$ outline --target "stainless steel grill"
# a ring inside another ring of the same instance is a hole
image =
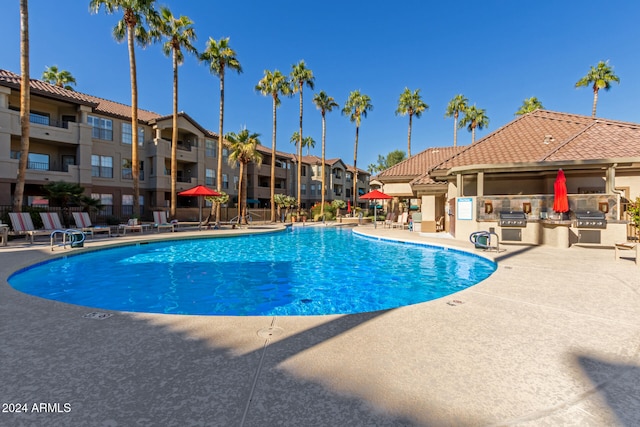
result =
[[[504,211],[499,213],[499,226],[504,227],[526,227],[527,222],[526,215],[523,211]]]
[[[607,223],[606,218],[604,213],[599,211],[583,211],[575,213],[575,226],[578,228],[595,228],[602,229],[606,228]]]

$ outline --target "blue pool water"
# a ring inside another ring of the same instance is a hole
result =
[[[328,227],[299,227],[292,231],[226,238],[197,239],[159,242],[106,249],[60,258],[19,271],[9,278],[10,285],[23,292],[45,298],[89,307],[136,312],[207,315],[314,315],[355,313],[389,309],[431,300],[451,294],[478,283],[493,273],[496,264],[478,256],[458,251],[412,244],[388,242],[360,236],[347,229]]]

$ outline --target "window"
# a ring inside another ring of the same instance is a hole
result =
[[[131,123],[122,123],[122,143],[124,144],[131,145],[132,137],[132,128]],[[138,132],[138,145],[143,147],[144,143],[144,128],[139,127]]]
[[[130,180],[133,179],[132,168],[132,161],[129,159],[122,159],[121,175],[122,179],[126,179]],[[139,179],[144,181],[144,162],[140,160],[139,165]]]
[[[229,152],[228,148],[224,147],[226,148],[223,148],[222,152],[223,156],[223,159],[226,159],[228,157],[229,153]]]
[[[229,187],[228,175],[226,174],[222,174],[222,188],[224,189],[228,189]]]
[[[234,189],[237,190],[238,190],[239,184],[239,178],[238,176],[234,176],[233,178],[234,184]]]
[[[306,196],[306,184],[301,184],[301,194],[305,194]]]
[[[216,184],[215,170],[211,169],[206,169],[206,173],[205,184],[209,186],[215,186]]]
[[[92,138],[97,139],[113,141],[112,126],[112,120],[108,119],[105,119],[93,116],[88,116],[88,122],[92,127]]]
[[[132,215],[133,213],[133,195],[122,195],[122,214],[125,215]],[[142,213],[144,204],[144,198],[141,194],[141,196],[139,196],[139,201],[141,213]]]
[[[302,165],[301,170],[301,175],[306,177],[307,176],[306,173],[306,165]]]
[[[217,148],[216,141],[206,139],[205,144],[205,156],[215,158],[217,155]]]
[[[101,215],[113,215],[113,194],[106,194],[92,193],[90,198],[100,200],[102,207],[100,210]]]
[[[315,195],[315,192],[316,188],[315,184],[311,184],[310,187],[310,195]]]
[[[107,156],[92,155],[91,161],[92,169],[92,176],[94,177],[113,178],[113,157]]]

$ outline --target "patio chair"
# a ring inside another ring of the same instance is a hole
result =
[[[43,229],[51,231],[58,230],[62,230],[67,229],[61,223],[59,215],[55,212],[41,212],[39,213],[43,223]]]
[[[392,228],[392,225],[395,220],[396,216],[396,214],[392,212],[391,212],[389,213],[388,213],[386,218],[383,224],[383,228]]]
[[[436,232],[439,232],[444,231],[444,221],[445,217],[443,216],[441,216],[437,218],[436,223]]]
[[[623,251],[631,251],[635,252],[635,264],[639,266],[640,260],[640,244],[634,243],[615,243],[615,259],[618,260],[620,259]]]
[[[403,229],[408,226],[408,214],[409,213],[405,212],[398,217],[398,221],[392,223],[392,228],[399,228]]]
[[[107,233],[108,237],[111,237],[111,228],[107,226],[94,226],[91,221],[89,213],[85,212],[73,212],[72,214],[77,228],[87,234],[91,234],[92,239],[95,233]]]
[[[167,219],[166,211],[154,211],[153,214],[155,226],[156,226],[159,233],[163,229],[170,229],[173,233],[175,230],[175,223],[170,223]]]
[[[33,224],[30,214],[27,212],[22,212],[16,213],[10,212],[9,214],[10,220],[12,224],[12,234],[17,235],[25,235],[25,239],[30,239],[30,241],[33,245],[34,242],[34,237],[37,235],[50,235],[51,230],[36,230]]]

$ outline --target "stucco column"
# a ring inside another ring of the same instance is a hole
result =
[[[477,196],[484,196],[484,172],[478,172],[477,175]]]
[[[457,174],[456,177],[456,197],[460,197],[463,196],[463,178],[462,174]]]

